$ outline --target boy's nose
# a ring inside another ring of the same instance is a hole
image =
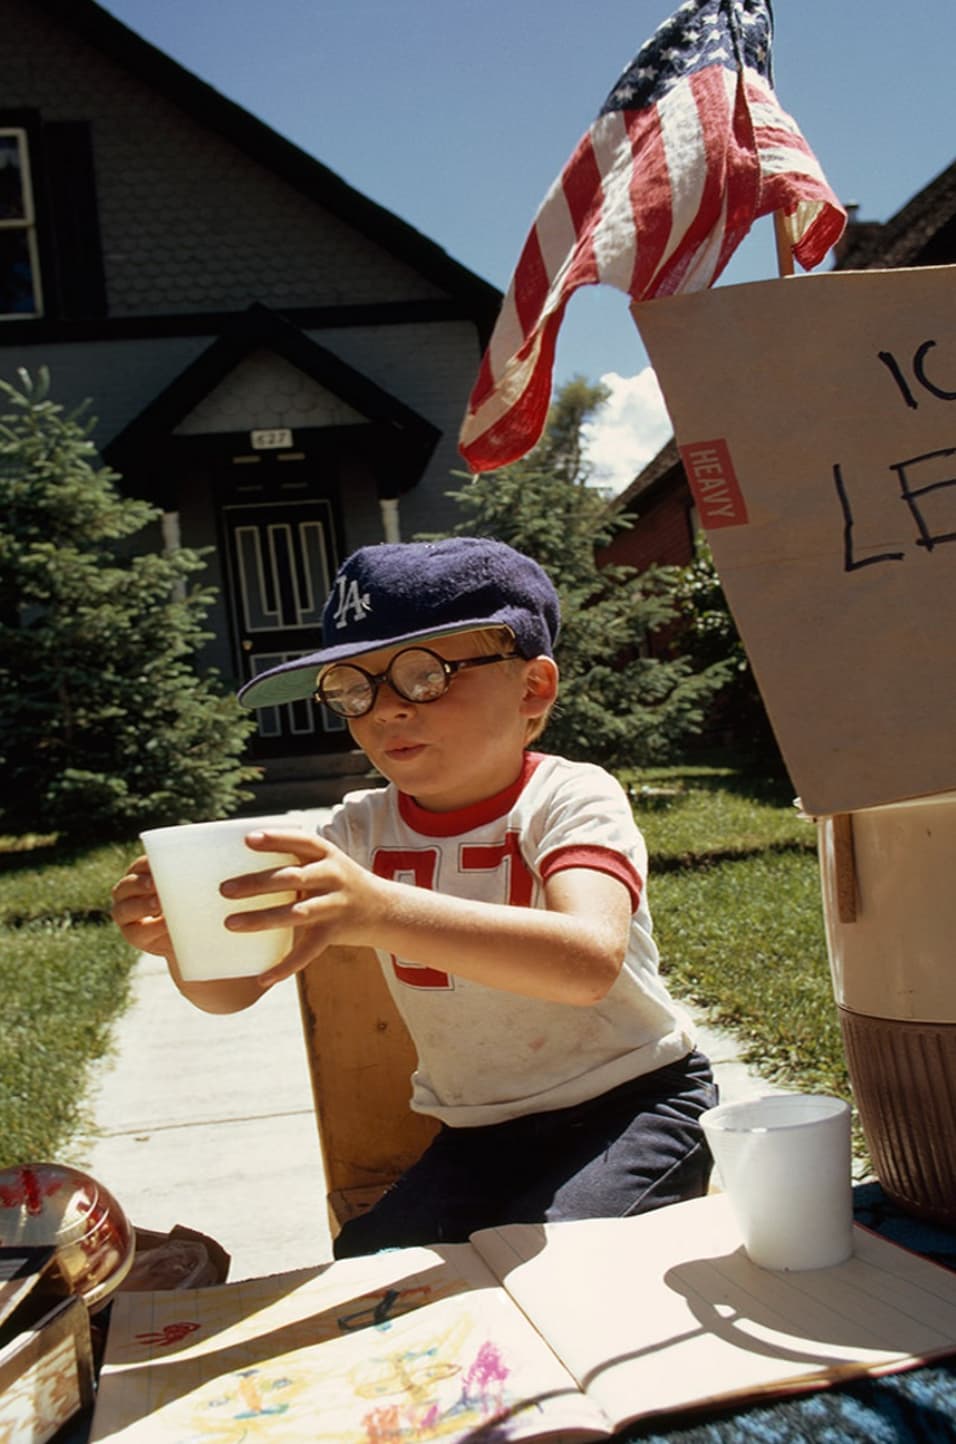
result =
[[[414,705],[395,691],[387,681],[382,680],[378,686],[371,711],[372,717],[385,719],[408,712]]]

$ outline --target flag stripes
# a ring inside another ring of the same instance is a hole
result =
[[[462,454],[475,471],[497,468],[525,454],[541,435],[549,404],[555,345],[566,305],[579,286],[606,283],[639,300],[712,286],[759,214],[782,212],[794,254],[806,270],[819,263],[842,232],[846,217],[794,120],[781,109],[768,80],[770,19],[765,0],[692,0],[664,25],[640,53],[544,198],[523,249],[473,389],[460,440]],[[630,94],[643,96],[649,82],[648,103],[628,106]]]

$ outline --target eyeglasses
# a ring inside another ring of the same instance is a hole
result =
[[[403,700],[417,704],[434,702],[447,692],[453,677],[460,671],[516,658],[514,654],[496,654],[451,661],[424,647],[410,647],[396,653],[383,673],[374,675],[354,663],[334,664],[321,673],[314,696],[337,715],[348,718],[362,717],[372,710],[380,684],[384,681]]]

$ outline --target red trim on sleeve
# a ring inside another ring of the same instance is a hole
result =
[[[643,879],[625,856],[611,849],[593,845],[570,845],[557,849],[547,855],[540,864],[541,878],[546,881],[557,872],[573,868],[582,868],[602,872],[619,880],[628,890],[634,912],[639,907],[643,890]]]

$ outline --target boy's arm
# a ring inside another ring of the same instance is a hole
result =
[[[112,889],[112,917],[128,942],[139,951],[164,957],[176,987],[194,1005],[209,1013],[232,1013],[248,1007],[263,995],[263,986],[255,979],[246,978],[203,981],[185,981],[181,975],[146,858],[140,855]]]
[[[223,895],[239,899],[295,889],[299,897],[294,904],[233,914],[226,925],[238,932],[292,926],[297,931],[293,948],[283,961],[257,980],[266,986],[299,971],[333,943],[372,946],[498,989],[584,1007],[602,999],[617,978],[625,957],[632,907],[626,886],[614,877],[582,867],[557,872],[545,885],[546,908],[534,909],[467,900],[376,877],[321,837],[273,832],[250,836],[249,847],[295,853],[300,864],[251,874],[223,883]]]

